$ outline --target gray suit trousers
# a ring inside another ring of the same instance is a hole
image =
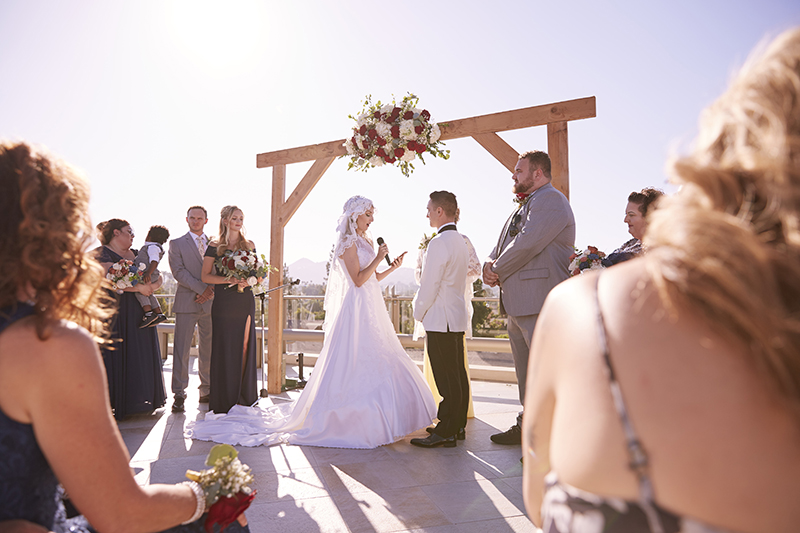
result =
[[[199,355],[198,360],[198,370],[201,383],[199,390],[200,396],[207,396],[210,392],[210,369],[212,330],[211,313],[196,312],[198,313],[175,313],[176,323],[174,336],[173,355],[172,392],[177,396],[185,397],[185,391],[188,385],[189,377],[190,358],[189,353],[195,326],[198,326]]]
[[[526,383],[531,342],[538,315],[539,314],[530,315],[516,316],[508,315],[507,324],[507,329],[513,355],[518,386],[520,403],[524,405],[524,400],[526,388]],[[521,424],[522,416],[522,412],[520,412],[517,421]]]

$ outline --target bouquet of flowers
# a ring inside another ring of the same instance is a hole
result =
[[[142,281],[142,274],[146,269],[146,265],[140,263],[137,267],[132,260],[123,259],[111,265],[105,278],[110,281],[114,289],[121,295],[124,289],[132,287]]]
[[[185,473],[187,478],[200,484],[205,494],[206,500],[207,517],[204,525],[207,532],[212,533],[214,524],[218,523],[222,531],[248,508],[257,492],[248,486],[254,479],[248,466],[241,463],[238,457],[238,453],[232,446],[225,444],[213,446],[206,460],[206,465],[212,468],[200,472],[189,470]]]
[[[223,255],[216,258],[215,265],[218,273],[223,276],[235,280],[246,280],[249,286],[254,288],[258,285],[263,283],[270,271],[276,270],[268,264],[264,255],[259,256],[255,251],[245,250],[226,250]],[[243,288],[239,287],[239,292],[243,292]]]
[[[570,257],[571,262],[569,266],[570,276],[574,276],[583,273],[584,270],[597,270],[606,268],[602,265],[602,260],[607,255],[593,246],[588,246],[587,250],[582,252],[576,248],[574,253]]]
[[[449,151],[439,148],[444,145],[440,140],[441,132],[438,124],[432,122],[429,111],[417,109],[418,97],[410,93],[398,104],[393,97],[392,102],[382,106],[380,100],[373,104],[370,96],[365,97],[364,108],[358,117],[348,116],[356,121],[351,138],[345,141],[346,152],[351,159],[347,169],[355,168],[362,171],[388,164],[396,164],[407,178],[414,169],[412,162],[417,156],[425,164],[422,154],[426,152],[444,159],[449,159]]]
[[[421,250],[426,250],[430,241],[438,234],[435,232],[433,232],[430,237],[423,233],[423,237],[420,243],[419,248]]]

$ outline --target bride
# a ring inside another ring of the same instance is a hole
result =
[[[437,414],[432,395],[420,371],[408,356],[398,340],[388,315],[378,282],[402,265],[403,254],[393,261],[390,268],[382,272],[375,271],[389,251],[385,244],[380,245],[376,255],[368,230],[374,216],[374,207],[369,199],[355,195],[347,201],[337,227],[337,239],[325,299],[325,338],[322,350],[307,385],[298,400],[263,408],[235,406],[226,414],[207,413],[205,420],[187,424],[186,436],[196,439],[249,446],[287,444],[350,448],[372,448],[391,443],[430,424]]]

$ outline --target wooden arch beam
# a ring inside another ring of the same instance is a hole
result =
[[[569,179],[567,122],[596,117],[596,100],[594,96],[440,123],[441,140],[472,137],[505,167],[513,172],[519,153],[499,136],[497,132],[547,125],[548,149],[552,164],[553,185],[569,197]],[[324,143],[257,154],[256,168],[273,167],[270,262],[278,271],[270,277],[269,288],[281,286],[283,275],[284,228],[336,157],[345,155],[344,139]],[[280,393],[283,385],[282,365],[283,349],[283,295],[281,291],[271,293],[269,304],[269,321],[267,387],[270,394]],[[306,161],[315,162],[289,196],[285,197],[286,165]]]

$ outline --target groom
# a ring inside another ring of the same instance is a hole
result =
[[[469,385],[464,362],[464,334],[468,325],[467,305],[464,298],[469,259],[467,247],[463,237],[456,231],[455,220],[458,208],[455,195],[446,191],[437,191],[430,194],[427,210],[430,226],[437,229],[436,235],[429,243],[423,263],[419,289],[413,300],[413,317],[424,324],[427,336],[427,348],[436,385],[442,397],[438,411],[439,422],[427,438],[413,438],[411,444],[423,447],[456,447],[458,433],[465,427],[469,402]]]

